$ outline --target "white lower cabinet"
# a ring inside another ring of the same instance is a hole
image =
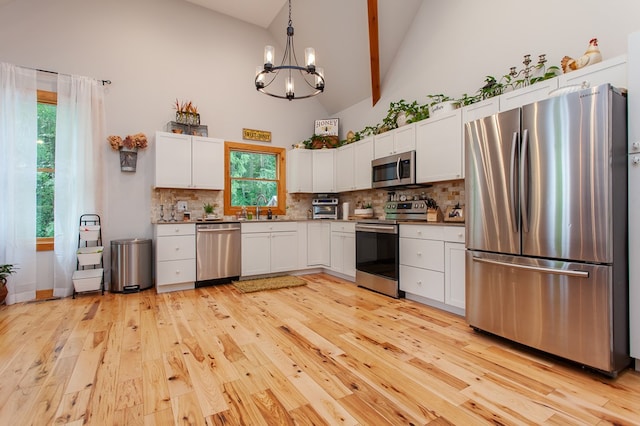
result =
[[[242,223],[241,228],[242,238],[241,256],[242,264],[242,276],[249,276],[298,270],[298,251],[297,222],[257,222],[255,223]]]
[[[405,292],[407,299],[417,295],[419,301],[460,314],[464,313],[465,286],[464,241],[464,227],[456,226],[408,224],[401,224],[400,229],[400,289]]]
[[[331,222],[331,245],[330,249],[331,265],[331,270],[346,275],[351,278],[355,278],[355,222],[338,222]]]
[[[156,292],[161,293],[172,291],[191,289],[195,288],[196,270],[196,253],[195,224],[157,224],[154,229],[156,244],[156,254],[155,258],[156,270]]]
[[[330,256],[331,250],[330,246],[331,242],[331,233],[330,222],[320,220],[316,221],[311,221],[307,222],[307,266],[311,267],[320,266],[330,266],[331,258]]]
[[[444,300],[445,304],[457,307],[461,309],[465,309],[465,245],[460,243],[445,242],[445,288]]]

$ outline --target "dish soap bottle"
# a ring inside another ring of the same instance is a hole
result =
[[[269,207],[267,213],[267,219],[270,220],[272,219],[272,211]]]

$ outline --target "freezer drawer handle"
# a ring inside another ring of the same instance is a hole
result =
[[[574,277],[587,278],[589,277],[589,272],[585,271],[563,270],[536,266],[532,266],[522,265],[510,263],[481,258],[473,257],[473,261],[484,263],[492,264],[517,268],[522,269],[542,272],[560,275],[565,275]]]

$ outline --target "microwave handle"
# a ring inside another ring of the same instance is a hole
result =
[[[401,158],[399,157],[398,156],[396,167],[396,172],[397,180],[400,181],[401,177],[400,169],[402,166]]]

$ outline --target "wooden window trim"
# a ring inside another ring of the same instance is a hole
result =
[[[53,251],[54,249],[54,238],[52,237],[48,237],[44,238],[37,238],[36,241],[36,250],[37,252],[44,251]]]
[[[231,207],[231,187],[230,164],[230,152],[235,150],[259,153],[277,154],[277,171],[278,191],[277,195],[278,199],[278,206],[271,208],[274,215],[286,215],[286,150],[285,148],[226,141],[225,144],[225,180],[224,203],[224,215],[235,215],[240,213],[241,207]]]
[[[37,90],[37,102],[40,103],[53,105],[57,105],[57,93],[48,91]],[[47,237],[45,238],[36,238],[36,252],[45,251],[54,251],[54,237]],[[38,169],[39,172],[52,172],[55,170],[49,169]]]

